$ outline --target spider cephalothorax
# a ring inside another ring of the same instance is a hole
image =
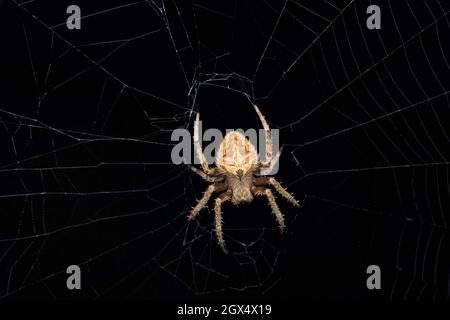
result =
[[[286,191],[275,178],[264,175],[260,173],[261,168],[268,168],[269,173],[280,157],[280,151],[272,158],[272,145],[270,129],[264,117],[257,106],[254,106],[265,131],[266,155],[267,162],[262,163],[254,146],[242,133],[235,131],[227,133],[218,150],[215,162],[216,167],[210,169],[202,151],[199,140],[199,114],[197,114],[194,126],[194,145],[196,154],[200,161],[203,172],[195,167],[190,168],[205,180],[211,183],[197,204],[191,211],[188,217],[189,220],[193,220],[207,203],[214,192],[218,193],[214,206],[216,235],[220,246],[227,253],[222,230],[222,214],[221,207],[224,202],[230,201],[235,205],[245,202],[251,202],[255,196],[266,196],[276,218],[281,232],[285,229],[284,218],[276,202],[273,194],[269,186],[271,186],[291,203],[298,207],[299,203],[294,196]]]

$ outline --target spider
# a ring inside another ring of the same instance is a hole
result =
[[[222,204],[230,200],[235,205],[252,201],[255,196],[265,196],[277,221],[281,234],[285,227],[284,217],[277,204],[274,196],[269,186],[273,187],[279,194],[296,207],[300,206],[299,202],[274,178],[261,173],[261,168],[269,170],[278,162],[281,150],[272,158],[272,145],[270,128],[256,104],[254,107],[265,131],[266,155],[266,162],[262,163],[253,144],[241,133],[237,131],[232,131],[226,134],[218,150],[215,161],[215,167],[209,168],[199,142],[199,126],[200,116],[198,112],[194,125],[194,148],[201,165],[202,171],[190,165],[191,170],[207,181],[211,183],[195,206],[191,210],[187,220],[193,220],[207,204],[213,193],[218,193],[214,204],[215,218],[215,228],[217,240],[223,251],[227,254],[222,228]]]

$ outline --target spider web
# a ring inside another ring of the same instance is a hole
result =
[[[82,30],[68,31],[66,25],[68,1],[0,1],[2,49],[0,117],[1,158],[0,297],[63,297],[77,295],[93,298],[118,297],[173,297],[251,294],[286,297],[382,297],[386,299],[445,298],[450,294],[447,220],[450,194],[448,133],[450,65],[448,61],[449,9],[445,1],[378,1],[382,14],[382,30],[366,30],[366,8],[372,1],[237,1],[219,5],[204,1],[160,1],[78,2],[82,13]],[[278,177],[303,203],[300,211],[279,202],[287,220],[287,235],[279,236],[275,222],[263,200],[238,208],[224,206],[224,236],[231,253],[224,255],[216,243],[212,207],[204,209],[197,220],[187,223],[186,215],[207,186],[183,166],[174,165],[170,160],[172,131],[181,127],[191,131],[195,113],[200,111],[205,128],[260,127],[252,108],[257,103],[273,128],[279,128],[283,150]],[[66,268],[74,263],[82,268],[83,290],[74,293],[65,288]],[[383,291],[367,292],[365,268],[372,263],[381,266]]]

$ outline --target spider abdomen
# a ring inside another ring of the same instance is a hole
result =
[[[259,159],[256,149],[252,143],[241,133],[237,131],[234,131],[227,133],[218,150],[216,158],[216,165],[229,174],[240,177],[244,176],[253,170]]]

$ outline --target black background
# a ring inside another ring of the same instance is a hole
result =
[[[443,299],[449,296],[449,246],[446,220],[449,209],[448,138],[449,36],[448,4],[443,1],[377,1],[382,11],[382,30],[368,30],[365,26],[369,1],[302,1],[296,2],[270,1],[191,2],[187,1],[141,2],[77,1],[82,11],[82,29],[69,31],[65,25],[67,6],[73,2],[35,1],[21,5],[12,1],[0,2],[1,67],[0,134],[1,143],[0,296],[4,298],[122,298],[211,300],[229,298],[292,299]],[[207,185],[183,166],[171,164],[171,132],[179,127],[191,130],[196,111],[201,113],[204,128],[260,128],[252,103],[258,105],[273,128],[280,128],[280,144],[285,146],[277,178],[304,203],[299,211],[279,197],[278,201],[287,221],[287,234],[279,235],[270,209],[262,198],[237,208],[227,204],[224,208],[225,239],[231,252],[225,256],[216,244],[211,208],[203,210],[197,221],[187,223],[186,214]],[[81,291],[67,291],[65,268],[71,264],[81,265],[83,278]],[[381,266],[382,290],[369,291],[366,286],[366,267],[372,264]]]

